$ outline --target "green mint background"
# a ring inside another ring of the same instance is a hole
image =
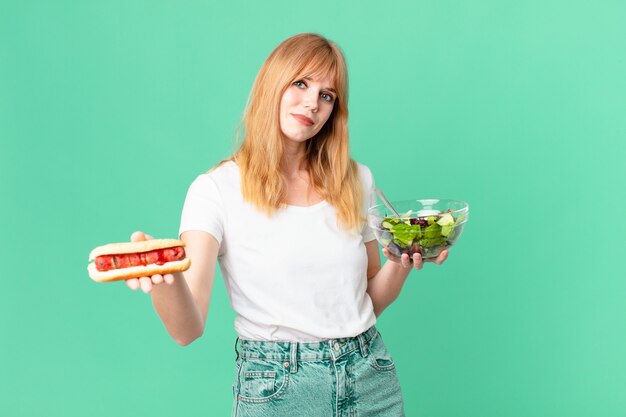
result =
[[[153,310],[149,296],[128,290],[122,283],[96,284],[86,276],[87,255],[94,246],[127,239],[135,229],[161,237],[175,237],[186,189],[193,179],[232,152],[236,128],[255,76],[264,59],[280,41],[298,32],[316,31],[334,40],[345,50],[350,72],[350,119],[352,156],[371,168],[379,185],[392,200],[416,198],[455,198],[470,202],[470,220],[444,267],[430,264],[412,274],[399,298],[377,323],[396,361],[409,417],[591,417],[626,416],[626,275],[624,271],[626,179],[626,2],[615,1],[327,1],[304,3],[284,1],[62,1],[0,0],[0,331],[0,414],[4,416],[229,416],[233,375],[233,317],[220,276],[216,280],[205,336],[188,347],[179,347],[170,339]]]

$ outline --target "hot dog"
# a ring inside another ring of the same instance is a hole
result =
[[[185,257],[184,242],[173,239],[155,239],[146,241],[134,242],[113,243],[97,247],[90,252],[89,257],[90,263],[88,267],[89,276],[96,282],[106,282],[113,281],[184,271],[188,269],[191,263],[190,259]]]

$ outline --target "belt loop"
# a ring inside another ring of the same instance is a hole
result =
[[[296,373],[298,365],[297,360],[297,354],[298,342],[291,342],[290,363],[290,372],[292,373]]]
[[[368,345],[362,333],[357,336],[359,342],[359,346],[361,353],[363,357],[367,357],[369,353],[368,350]]]
[[[239,359],[239,352],[237,348],[238,343],[239,341],[239,337],[237,337],[235,341],[234,348],[234,352],[235,350],[236,357],[235,361],[237,362]]]

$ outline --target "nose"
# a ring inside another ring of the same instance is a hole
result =
[[[309,91],[304,95],[303,100],[303,104],[305,108],[310,109],[313,113],[317,112],[318,108],[318,106],[317,93],[313,91]]]

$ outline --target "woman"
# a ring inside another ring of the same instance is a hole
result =
[[[245,133],[241,147],[233,157],[197,179],[190,185],[181,219],[180,234],[193,265],[184,273],[127,280],[129,288],[152,292],[153,304],[171,336],[183,346],[203,335],[217,260],[220,265],[232,306],[237,314],[235,324],[238,335],[233,410],[235,416],[328,416],[332,415],[395,416],[404,415],[402,398],[394,364],[374,324],[378,315],[396,299],[411,269],[422,269],[423,262],[420,256],[396,258],[384,249],[388,261],[381,267],[377,242],[364,221],[366,208],[374,203],[374,183],[369,168],[350,160],[348,144],[347,73],[344,58],[336,45],[317,34],[303,34],[287,39],[272,52],[257,75],[244,117]],[[448,257],[445,250],[434,262],[440,264]],[[138,241],[147,237],[138,231],[131,238]]]

